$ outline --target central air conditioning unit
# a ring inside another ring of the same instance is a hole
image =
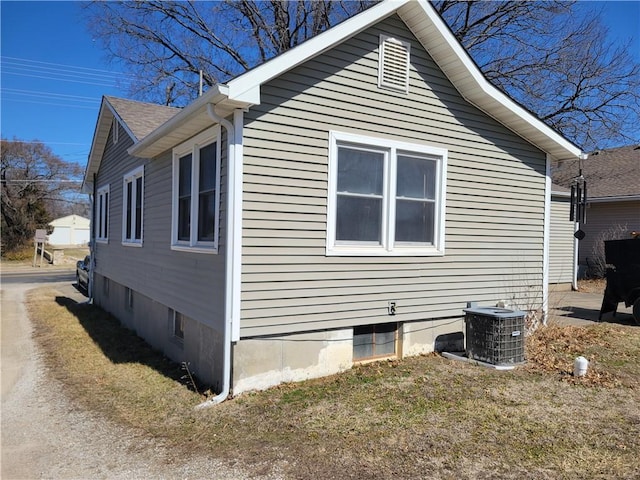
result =
[[[466,340],[466,352],[467,358],[499,366],[506,366],[524,363],[525,359],[525,312],[504,308],[482,307],[465,308]]]

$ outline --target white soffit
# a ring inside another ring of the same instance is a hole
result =
[[[426,0],[417,0],[407,3],[397,10],[399,15],[465,99],[513,131],[556,159],[577,158],[581,153],[580,149],[488,82],[469,55],[457,40],[449,28]]]

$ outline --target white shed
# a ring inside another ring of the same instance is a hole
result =
[[[90,237],[90,219],[74,214],[56,219],[49,223],[49,226],[53,227],[53,231],[49,236],[48,241],[49,245],[57,246],[68,245],[84,245],[88,244]]]

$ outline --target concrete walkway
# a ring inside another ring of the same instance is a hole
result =
[[[550,312],[549,321],[557,323],[561,325],[588,325],[598,321],[601,306],[603,297],[603,293],[588,293],[572,291],[551,291],[549,301]],[[624,325],[637,325],[632,316],[632,307],[626,308],[623,303],[620,303],[615,317],[611,312],[603,315],[602,322],[616,323]]]

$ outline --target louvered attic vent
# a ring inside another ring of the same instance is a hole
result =
[[[379,77],[378,86],[380,87],[408,93],[409,81],[409,69],[410,47],[410,43],[388,36],[380,35],[379,62]]]

